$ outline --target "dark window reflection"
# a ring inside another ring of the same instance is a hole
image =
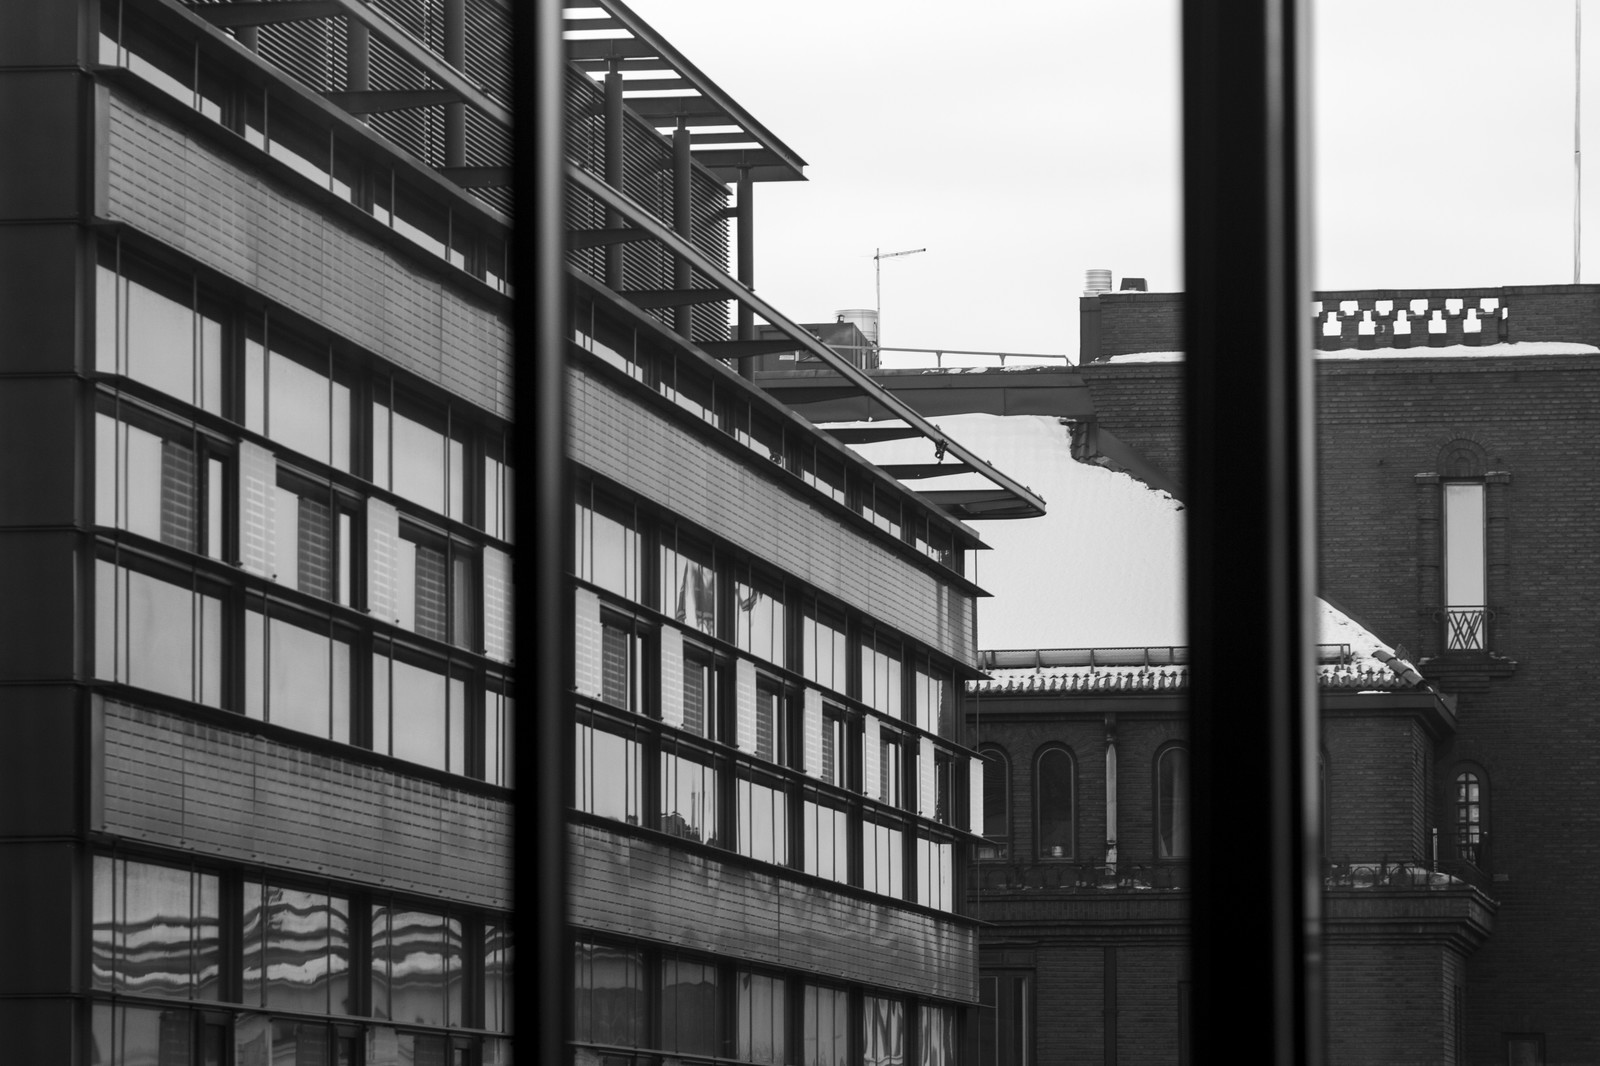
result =
[[[188,999],[217,999],[221,962],[218,877],[185,869],[98,855],[94,861],[94,922],[92,938],[92,981],[97,990]]]
[[[903,1002],[876,996],[863,996],[863,1066],[906,1066],[905,1009]]]
[[[661,959],[661,1039],[664,1050],[686,1054],[715,1055],[722,1053],[721,1034],[723,1030],[723,1008],[716,966],[672,957]]]
[[[646,997],[643,955],[638,951],[579,941],[575,946],[575,967],[574,1040],[582,1042],[625,1047],[643,1046],[646,1042]]]
[[[803,999],[803,1048],[802,1061],[809,1066],[847,1066],[849,1061],[850,1027],[849,993],[845,990],[813,985],[806,985]]]

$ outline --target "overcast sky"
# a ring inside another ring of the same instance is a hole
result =
[[[873,252],[926,247],[928,252],[883,263],[883,338],[885,345],[1074,353],[1077,303],[1087,267],[1147,278],[1155,291],[1180,289],[1178,5],[1167,0],[1025,0],[1004,5],[894,0],[632,0],[633,7],[808,162],[808,182],[763,184],[756,189],[757,289],[799,321],[828,320],[838,308],[873,306]],[[1572,281],[1573,3],[1567,0],[1336,1],[1315,8],[1316,285],[1320,288],[1417,287],[1558,283]],[[1587,182],[1597,279],[1600,267],[1600,106],[1587,108],[1585,141],[1597,149]],[[1599,9],[1588,25],[1587,81],[1600,86]]]

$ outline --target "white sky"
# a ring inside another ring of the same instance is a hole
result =
[[[756,288],[798,322],[829,320],[838,308],[873,306],[873,250],[929,249],[883,263],[883,343],[894,346],[1077,354],[1077,302],[1088,267],[1147,278],[1153,291],[1181,290],[1178,5],[1172,0],[1020,0],[998,8],[944,0],[629,0],[631,6],[807,162],[809,182],[760,184],[755,192]],[[1572,281],[1574,20],[1568,0],[1328,0],[1315,6],[1314,117],[1315,288],[1414,288],[1565,283]],[[952,435],[1041,493],[1052,507],[1046,519],[978,524],[995,551],[980,553],[977,580],[997,595],[980,606],[979,644],[989,648],[1181,643],[1181,516],[1174,503],[1125,478],[1073,463],[1053,419],[940,418]],[[1600,89],[1600,8],[1585,35],[1586,84]],[[1585,180],[1590,218],[1600,223],[1600,153]],[[1585,108],[1584,141],[1600,148],[1600,105]],[[1596,227],[1593,275],[1600,280],[1600,224]]]
[[[836,309],[873,306],[873,250],[929,249],[883,265],[883,341],[895,346],[1076,353],[1077,301],[1087,267],[1147,278],[1155,291],[1180,289],[1178,6],[1170,0],[1020,0],[998,8],[942,0],[807,0],[631,0],[633,8],[807,161],[809,182],[763,184],[756,189],[756,287],[799,321],[828,320]],[[1572,280],[1573,4],[1567,0],[1327,1],[1314,6],[1316,286],[1324,289],[1565,283]],[[1586,83],[1600,90],[1599,8],[1586,26]],[[1600,221],[1600,153],[1586,179],[1591,218]],[[1585,108],[1585,143],[1600,149],[1600,105]]]

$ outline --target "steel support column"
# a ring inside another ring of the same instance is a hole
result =
[[[736,191],[736,242],[736,279],[753,292],[753,234],[752,229],[753,209],[752,196],[754,183],[748,167],[740,168]],[[752,340],[755,336],[753,313],[747,305],[739,304],[737,311],[737,340]],[[740,363],[740,374],[748,379],[754,380],[755,361]]]
[[[614,189],[623,190],[624,166],[624,124],[623,77],[619,70],[614,69],[605,76],[604,88],[605,182]],[[623,249],[621,243],[607,246],[605,261],[605,284],[616,292],[623,287]],[[614,210],[608,209],[606,213],[606,227],[611,230],[623,226],[622,216]]]
[[[688,127],[679,123],[673,134],[673,214],[674,232],[693,244],[691,141]],[[674,329],[686,339],[691,336],[693,308],[689,305],[679,305],[674,312]],[[680,290],[690,289],[692,282],[692,271],[687,261],[677,257],[674,261],[673,288]]]
[[[1196,1062],[1232,1061],[1246,1040],[1252,1061],[1316,1065],[1324,1061],[1316,674],[1313,369],[1308,324],[1306,117],[1308,14],[1303,0],[1245,0],[1227,5],[1190,0],[1183,7],[1186,426],[1188,621],[1191,657],[1194,1049]],[[1250,677],[1237,671],[1240,638],[1253,642]]]
[[[444,60],[459,72],[466,74],[466,56],[465,0],[445,0],[443,8]],[[465,141],[466,116],[466,103],[445,104],[445,166],[460,167],[466,165]]]

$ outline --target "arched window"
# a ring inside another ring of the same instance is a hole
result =
[[[1185,748],[1178,746],[1168,746],[1158,754],[1155,766],[1156,804],[1157,858],[1170,859],[1188,858],[1190,854],[1190,778],[1189,755]]]
[[[1457,857],[1478,866],[1484,865],[1487,821],[1487,789],[1483,775],[1477,769],[1463,769],[1456,774],[1454,784],[1455,844]]]
[[[1034,778],[1035,814],[1037,857],[1043,859],[1073,858],[1075,854],[1075,767],[1071,752],[1064,747],[1052,746],[1042,750],[1036,758]]]
[[[985,746],[979,750],[983,760],[983,823],[981,831],[987,842],[979,848],[978,857],[982,859],[1004,859],[1008,857],[1011,822],[1009,804],[1011,782],[1009,760],[999,747]]]

